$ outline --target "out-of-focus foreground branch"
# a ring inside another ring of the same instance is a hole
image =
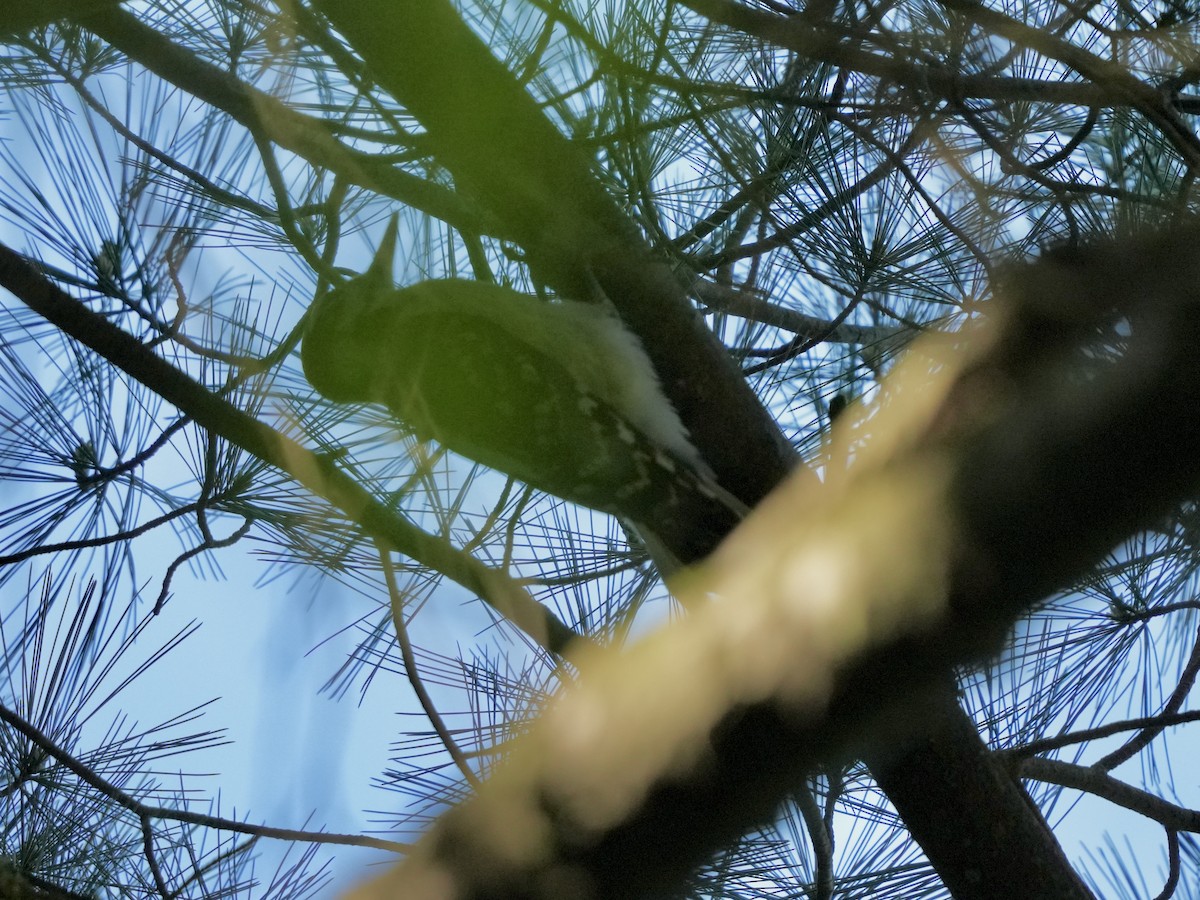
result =
[[[820,763],[903,741],[924,698],[935,696],[951,667],[991,652],[1017,616],[1091,565],[1118,540],[1162,515],[1200,483],[1200,369],[1194,349],[1200,342],[1200,228],[1189,226],[1167,235],[1059,254],[1011,275],[988,321],[918,343],[888,380],[878,402],[839,423],[825,485],[790,481],[769,497],[684,588],[693,614],[625,652],[590,649],[576,658],[581,674],[573,689],[556,699],[478,794],[445,815],[404,865],[355,893],[355,900],[394,897],[646,896],[674,885],[720,845],[767,819],[804,774]]]

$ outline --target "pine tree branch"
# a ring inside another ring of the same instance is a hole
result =
[[[470,209],[450,190],[400,169],[389,162],[349,148],[337,140],[326,121],[299,113],[274,97],[238,80],[234,75],[196,56],[114,4],[95,12],[96,0],[62,0],[63,7],[73,9],[73,17],[84,27],[166,81],[221,110],[248,129],[301,156],[316,167],[330,169],[345,180],[398,201],[458,227],[476,231],[492,231],[480,219],[478,211]]]
[[[166,820],[244,834],[289,841],[302,841],[321,844],[368,847],[385,850],[400,851],[406,849],[406,845],[367,836],[308,831],[260,825],[189,811],[145,804],[101,776],[51,739],[35,726],[7,707],[0,703],[0,721],[16,731],[97,792],[138,818],[145,830],[156,820]]]
[[[326,457],[318,455],[227,402],[160,358],[148,347],[57,288],[29,261],[0,243],[0,283],[35,312],[174,405],[197,424],[286,473],[342,511],[372,537],[471,590],[550,652],[561,655],[571,642],[583,639],[503,572],[488,567],[438,537],[425,533],[392,509],[388,509]]]
[[[1099,797],[1125,809],[1135,812],[1172,830],[1200,833],[1200,810],[1192,809],[1176,804],[1117,779],[1101,769],[1045,758],[1024,759],[1019,768],[1021,776],[1073,789]]]
[[[913,331],[902,327],[882,325],[862,325],[850,322],[834,323],[827,319],[805,314],[767,299],[748,289],[725,286],[702,280],[692,286],[697,297],[707,308],[794,332],[803,340],[819,339],[843,343],[871,345],[881,354],[897,351],[916,337]]]
[[[1098,769],[1109,771],[1136,756],[1156,738],[1166,727],[1165,717],[1178,713],[1190,694],[1200,670],[1200,633],[1198,633],[1191,653],[1177,684],[1154,723],[1145,727],[1129,739],[1120,747],[1101,758],[1094,766]]]
[[[931,862],[951,895],[959,900],[1002,900],[1017,896],[1085,900],[1092,897],[1057,841],[1043,839],[1050,829],[1022,785],[992,757],[989,749],[958,705],[951,685],[944,690],[929,692],[920,714],[926,726],[917,741],[870,741],[863,757],[873,775]],[[946,815],[946,810],[987,809],[988,816]],[[1041,824],[1041,829],[1028,826],[1031,815]]]
[[[1181,713],[1160,713],[1155,715],[1108,723],[1092,728],[1069,732],[1059,736],[1037,740],[999,753],[1002,758],[1011,757],[1022,758],[1045,753],[1068,746],[1085,743],[1117,735],[1130,730],[1156,729],[1157,733],[1170,726],[1200,722],[1200,709]]]
[[[1200,141],[1192,130],[1180,121],[1178,113],[1171,105],[1168,93],[1138,80],[1122,65],[1100,57],[1049,32],[1013,18],[1002,12],[987,8],[978,0],[941,0],[943,6],[965,16],[1015,44],[1062,63],[1093,83],[1107,90],[1115,98],[1120,98],[1139,111],[1163,133],[1190,170],[1194,171],[1200,164]]]
[[[815,27],[803,16],[770,14],[731,0],[680,0],[682,5],[711,20],[813,59],[900,85],[921,94],[957,102],[965,99],[1038,102],[1089,107],[1136,107],[1161,129],[1189,164],[1195,164],[1200,147],[1194,135],[1178,122],[1178,112],[1196,112],[1197,97],[1177,98],[1137,80],[1120,67],[1000,13],[988,10],[975,0],[944,0],[944,5],[974,16],[1004,35],[1066,65],[1091,81],[1084,83],[963,74],[951,68],[912,62],[894,54],[885,55],[861,49],[848,33],[829,27]]]

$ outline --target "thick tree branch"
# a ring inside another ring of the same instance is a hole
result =
[[[1088,898],[1092,896],[1057,843],[1044,841],[1038,831],[1024,826],[1028,815],[1042,816],[1020,783],[1014,780],[1005,768],[995,765],[989,749],[955,701],[952,689],[931,694],[924,715],[934,723],[915,741],[892,746],[881,740],[872,741],[864,758],[877,782],[907,823],[914,809],[982,808],[990,811],[989,817],[956,816],[944,828],[912,827],[912,834],[931,860],[937,861],[937,873],[955,898],[990,898],[994,900],[1022,897]],[[940,770],[940,777],[929,778],[931,769]]]

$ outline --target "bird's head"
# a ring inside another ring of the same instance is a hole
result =
[[[379,327],[385,309],[394,303],[393,262],[397,240],[398,219],[393,217],[369,267],[363,274],[351,279],[320,297],[310,307],[301,348],[301,359],[305,377],[321,395],[336,402],[367,402],[376,400],[374,386],[380,374],[381,364],[388,351],[386,330]]]

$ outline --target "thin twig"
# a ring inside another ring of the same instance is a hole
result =
[[[366,847],[401,852],[410,848],[407,844],[359,835],[307,831],[252,824],[205,814],[144,804],[102,777],[48,737],[39,729],[5,705],[0,704],[0,720],[14,729],[102,795],[142,819],[160,819],[281,840]]]
[[[1094,766],[1105,771],[1109,771],[1136,755],[1166,728],[1161,716],[1170,715],[1179,711],[1191,690],[1200,671],[1200,630],[1199,630],[1189,658],[1180,676],[1179,682],[1164,706],[1160,716],[1154,717],[1155,721],[1134,735],[1123,745],[1100,759]]]
[[[391,616],[406,675],[428,719],[465,779],[473,787],[478,787],[480,782],[441,716],[420,677],[405,621],[404,598],[397,585],[389,549],[378,541],[376,545],[383,571],[390,601]]]

